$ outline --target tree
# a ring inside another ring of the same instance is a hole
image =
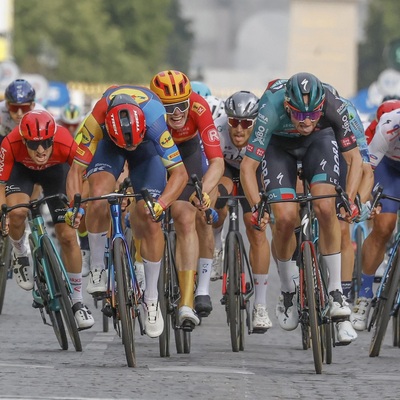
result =
[[[40,73],[50,80],[121,83],[135,83],[148,84],[152,75],[160,70],[171,66],[169,47],[172,40],[181,40],[186,45],[182,48],[175,48],[176,58],[180,63],[173,66],[183,70],[188,66],[192,36],[185,21],[183,31],[177,33],[176,25],[181,25],[181,16],[171,13],[172,9],[179,11],[176,0],[117,1],[101,0],[15,0],[14,57],[23,73]],[[175,38],[176,34],[183,35],[179,39]]]

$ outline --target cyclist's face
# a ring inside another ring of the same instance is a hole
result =
[[[241,149],[247,146],[249,138],[250,138],[254,125],[254,124],[248,128],[243,128],[241,123],[234,127],[228,124],[229,133],[232,143],[239,149]]]
[[[300,135],[304,135],[305,136],[309,135],[314,131],[319,119],[312,121],[308,118],[307,118],[303,121],[299,121],[294,118],[292,114],[291,115],[291,121],[296,129]]]
[[[183,112],[181,111],[177,108],[176,107],[173,113],[174,114],[167,114],[167,125],[173,129],[177,130],[182,128],[185,126],[189,112],[189,110],[187,110]]]
[[[48,161],[52,153],[53,149],[53,145],[46,149],[44,149],[40,144],[39,147],[35,150],[33,150],[26,146],[28,154],[35,163],[35,164],[40,165],[45,165]]]
[[[28,112],[34,109],[35,105],[34,101],[31,103],[18,104],[10,103],[5,103],[7,104],[7,108],[12,119],[16,124],[19,124],[23,116]]]

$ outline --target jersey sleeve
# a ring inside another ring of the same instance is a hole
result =
[[[1,143],[0,154],[0,184],[6,184],[9,178],[15,161],[10,141],[6,136]]]
[[[379,123],[376,127],[374,136],[372,140],[369,145],[370,158],[371,166],[375,169],[382,159],[385,156],[389,149],[389,144],[387,140],[391,137],[387,133],[387,125],[381,124],[383,123]]]

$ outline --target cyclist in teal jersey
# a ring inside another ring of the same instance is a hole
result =
[[[270,199],[288,199],[296,197],[297,164],[301,160],[304,176],[310,183],[311,195],[336,195],[335,187],[340,181],[339,152],[341,152],[348,166],[347,179],[347,192],[349,196],[351,212],[343,216],[350,223],[359,213],[354,201],[362,176],[362,161],[355,137],[350,127],[350,119],[347,105],[340,99],[324,88],[320,80],[310,73],[299,73],[286,80],[275,80],[269,84],[260,101],[259,113],[241,167],[240,179],[253,213],[253,223],[257,226],[258,216],[257,204],[260,200],[256,177],[256,171],[261,161],[264,185]],[[320,234],[319,247],[330,276],[328,287],[331,317],[336,321],[337,335],[339,342],[348,343],[356,339],[357,335],[349,321],[350,309],[342,293],[341,280],[340,228],[336,213],[335,198],[319,199],[313,203],[314,210],[319,222]],[[298,272],[296,264],[292,257],[296,244],[294,232],[298,218],[298,211],[296,203],[274,203],[271,208],[275,218],[273,233],[274,254],[276,254],[281,284],[281,294],[277,308],[277,315],[280,326],[287,330],[294,330],[298,324],[298,312],[295,297],[298,280]],[[258,228],[265,229],[269,219],[268,214],[264,215]]]

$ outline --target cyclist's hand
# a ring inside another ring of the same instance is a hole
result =
[[[153,220],[154,222],[158,222],[162,221],[165,215],[165,210],[163,206],[159,202],[155,201],[157,202],[153,202],[152,207],[154,214]],[[149,214],[151,214],[146,203],[144,205],[145,209],[146,207],[146,212]]]
[[[371,212],[371,205],[370,201],[365,202],[367,203],[362,203],[361,206],[361,211],[359,215],[356,219],[355,221],[357,222],[361,222],[365,221],[370,218]]]
[[[251,211],[252,211],[251,223],[254,229],[258,230],[263,231],[265,230],[269,221],[269,214],[265,212],[262,218],[261,219],[259,218],[258,205],[252,207]]]
[[[193,192],[189,199],[190,202],[196,207],[200,210],[205,210],[209,208],[211,204],[211,200],[209,196],[206,192],[202,192],[202,199],[200,203],[200,201],[196,195],[196,192]]]
[[[78,228],[80,223],[81,219],[85,213],[83,208],[79,208],[76,214],[77,215],[74,215],[75,209],[76,208],[70,207],[65,214],[65,222],[70,226],[76,229]]]
[[[345,221],[346,221],[349,223],[353,223],[358,216],[359,214],[359,210],[356,204],[350,199],[348,199],[350,210],[350,212],[346,212],[345,216],[343,217]]]

